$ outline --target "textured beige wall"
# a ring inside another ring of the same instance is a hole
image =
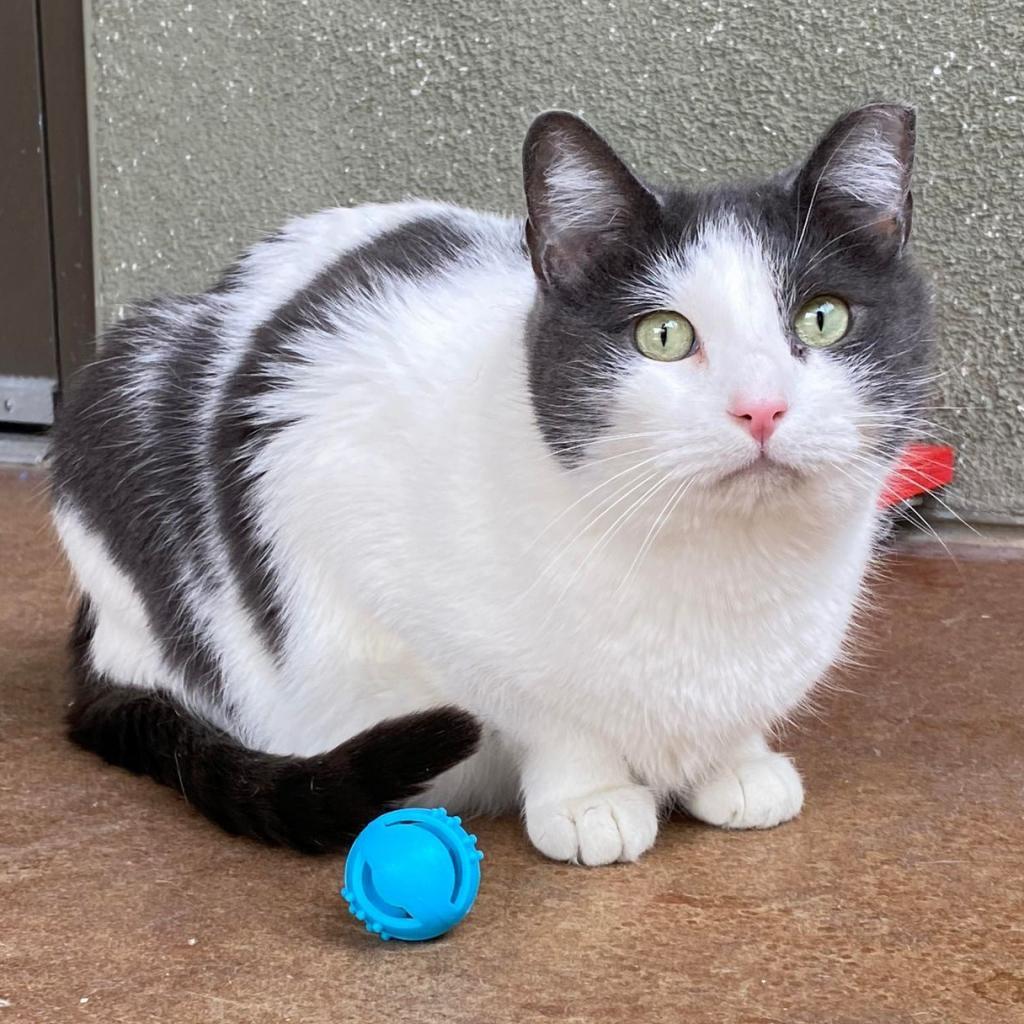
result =
[[[963,512],[977,516],[1024,516],[1024,344],[1020,330],[1024,263],[1020,199],[1024,182],[1024,18],[1019,0],[980,0],[950,4],[927,0],[859,4],[595,0],[423,0],[407,3],[362,0],[91,0],[99,303],[101,316],[114,316],[122,302],[161,290],[201,288],[231,255],[287,216],[330,205],[422,195],[506,210],[520,210],[518,155],[522,134],[532,114],[551,105],[573,109],[588,117],[650,177],[703,182],[789,163],[838,110],[874,98],[906,98],[921,108],[915,227],[918,252],[935,279],[943,334],[936,430],[959,445],[963,471],[952,501]]]

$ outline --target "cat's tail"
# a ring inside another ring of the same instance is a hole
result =
[[[189,803],[229,832],[308,852],[326,852],[344,847],[362,827],[379,814],[415,796],[435,776],[473,754],[480,740],[480,726],[469,713],[449,706],[381,722],[327,752],[311,757],[279,756],[253,750],[186,708],[169,694],[117,685],[83,666],[84,658],[75,666],[75,697],[68,714],[69,737],[114,765],[149,776],[183,794]]]

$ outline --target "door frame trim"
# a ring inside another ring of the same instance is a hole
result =
[[[50,216],[52,271],[60,385],[66,388],[72,374],[91,357],[96,329],[89,126],[83,3],[64,0],[37,0],[43,93],[44,129]]]

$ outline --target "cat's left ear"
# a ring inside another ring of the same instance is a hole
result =
[[[658,200],[634,175],[606,141],[583,120],[565,111],[550,111],[536,118],[528,131],[523,149],[524,183],[528,209],[527,240],[535,273],[546,284],[573,286],[585,280],[596,259],[611,246],[651,230],[658,217]]]
[[[843,231],[862,231],[884,249],[899,251],[909,239],[912,217],[911,175],[915,141],[915,113],[912,107],[896,104],[872,104],[849,113],[837,120],[822,138],[796,178],[794,188],[801,217],[809,211],[835,219]]]

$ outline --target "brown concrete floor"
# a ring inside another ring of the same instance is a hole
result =
[[[787,738],[808,782],[808,809],[798,821],[766,833],[726,834],[680,818],[665,825],[656,849],[639,864],[590,871],[547,863],[531,851],[514,821],[479,822],[475,827],[487,856],[482,891],[471,917],[445,940],[417,946],[373,941],[352,923],[336,894],[343,858],[310,859],[226,837],[188,810],[172,792],[108,767],[68,745],[61,736],[63,646],[69,613],[66,575],[46,526],[40,476],[0,472],[0,845],[0,1022],[350,1022],[671,1022],[675,1024],[915,1024],[1024,1021],[1024,562],[964,551],[958,566],[947,559],[894,557],[868,636],[866,666],[838,677],[840,689],[821,698],[821,713]]]

